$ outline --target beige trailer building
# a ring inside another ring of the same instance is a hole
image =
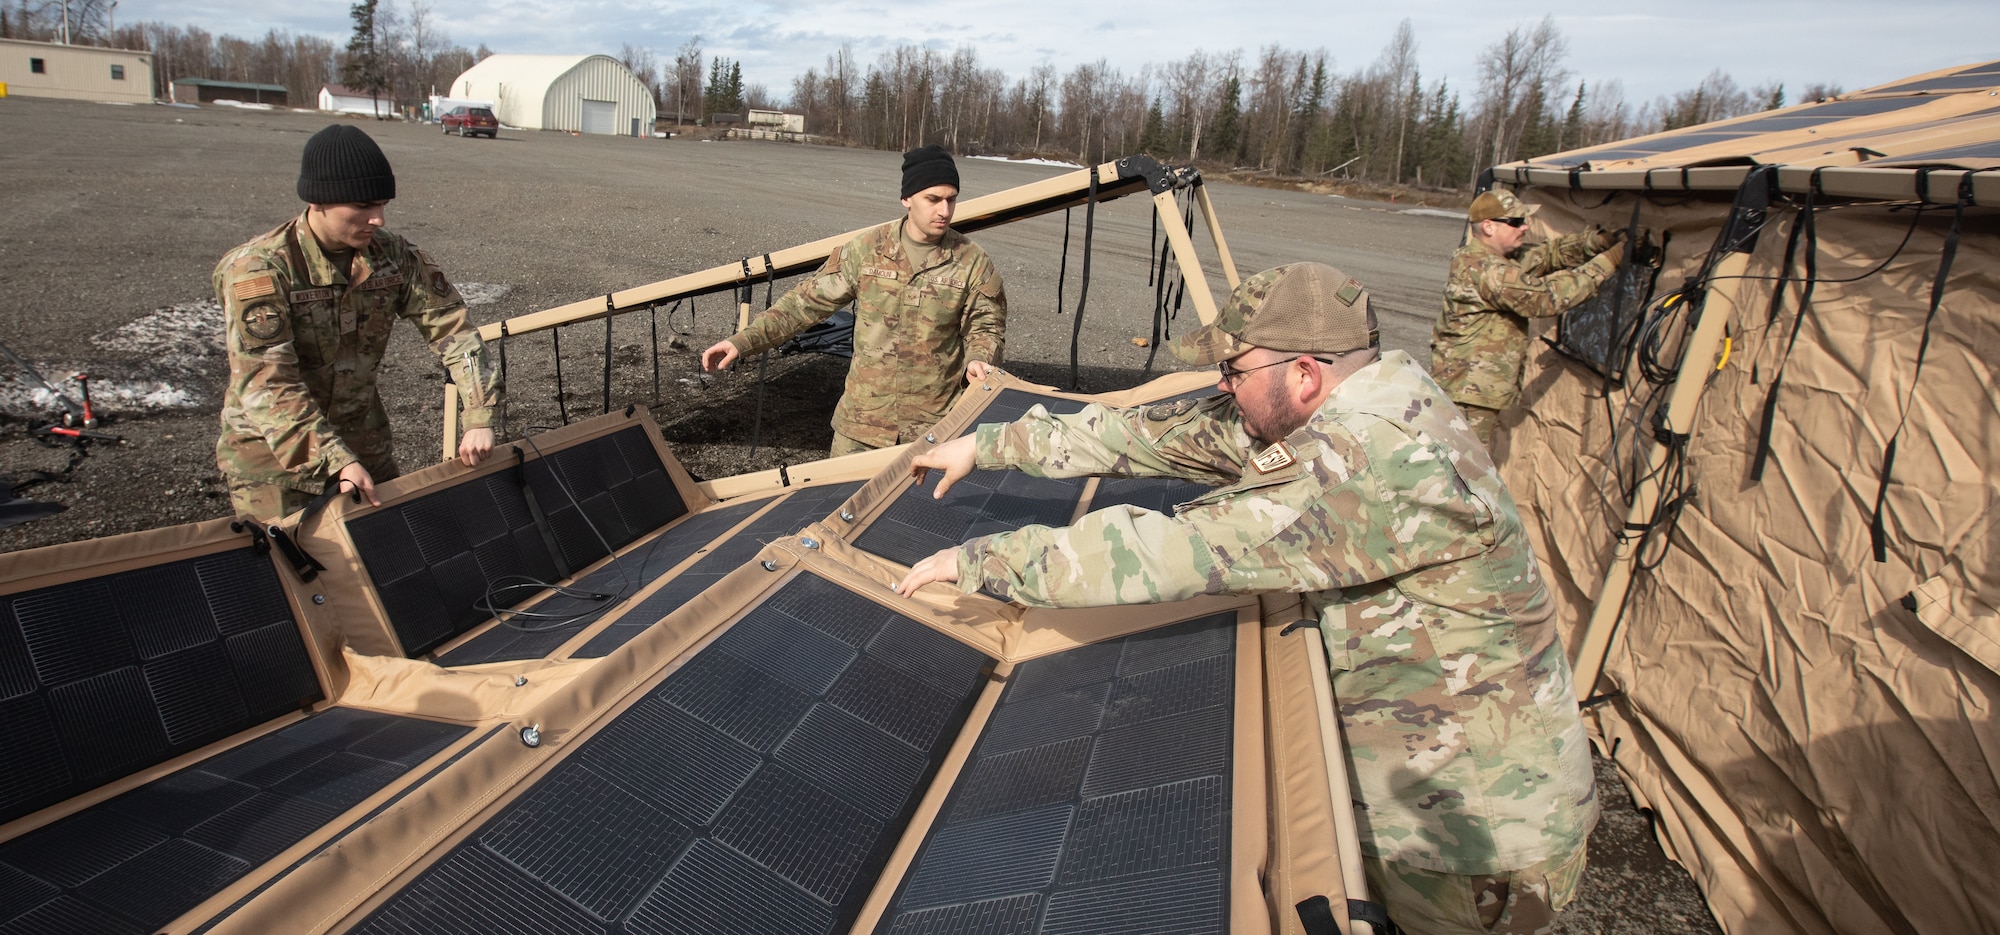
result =
[[[153,69],[151,52],[0,38],[0,79],[8,94],[125,103],[150,103],[153,99]]]
[[[657,107],[650,91],[621,63],[606,55],[551,55],[495,54],[474,65],[452,82],[452,97],[493,100],[496,116],[507,126],[598,134],[640,136],[652,129]]]

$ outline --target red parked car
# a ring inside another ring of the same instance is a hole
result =
[[[499,123],[491,108],[460,106],[452,109],[442,117],[441,122],[444,134],[451,134],[455,131],[460,137],[484,135],[490,139],[497,138]]]

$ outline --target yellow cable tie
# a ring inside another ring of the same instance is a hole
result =
[[[1730,356],[1733,339],[1725,335],[1722,355],[1715,368],[1718,371],[1722,370]]]

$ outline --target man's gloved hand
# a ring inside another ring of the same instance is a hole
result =
[[[1607,258],[1608,265],[1614,270],[1621,266],[1624,260],[1626,249],[1623,242],[1615,242],[1598,256]]]

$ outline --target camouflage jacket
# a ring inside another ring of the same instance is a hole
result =
[[[945,416],[965,386],[964,370],[970,361],[1000,363],[1007,306],[1001,277],[984,251],[955,231],[948,230],[920,270],[904,253],[898,231],[899,220],[865,231],[846,244],[816,274],[787,293],[730,340],[744,356],[772,348],[852,302],[855,306],[854,353],[843,395],[831,423],[836,431],[876,448],[911,440]]]
[[[303,215],[230,251],[217,266],[212,280],[224,312],[230,373],[220,418],[217,460],[224,475],[239,482],[274,484],[313,493],[349,463],[362,460],[373,471],[392,462],[388,419],[377,390],[376,374],[396,318],[410,319],[449,369],[464,398],[463,427],[492,426],[503,399],[498,371],[472,325],[459,293],[429,257],[398,235],[378,230],[370,247],[356,253],[350,270],[335,268],[308,229]]]
[[[1596,258],[1610,244],[1602,233],[1593,229],[1528,247],[1510,260],[1474,238],[1458,250],[1451,261],[1441,317],[1435,324],[1431,344],[1431,374],[1455,402],[1507,410],[1519,401],[1523,368],[1529,342],[1527,318],[1555,316],[1586,301],[1615,270],[1607,259]]]
[[[1391,352],[1341,383],[1308,424],[1252,461],[1254,448],[1229,395],[1194,405],[1111,411],[1099,405],[1059,418],[1038,406],[1016,423],[978,428],[979,465],[1051,476],[1167,476],[1223,486],[1167,515],[1128,506],[1107,507],[1061,530],[1037,526],[969,541],[960,551],[960,584],[1039,607],[1172,602],[1203,593],[1297,592],[1326,637],[1365,853],[1393,861],[1458,874],[1495,873],[1569,855],[1582,846],[1598,814],[1586,741],[1547,592],[1514,505],[1485,450],[1456,409],[1407,353]]]

